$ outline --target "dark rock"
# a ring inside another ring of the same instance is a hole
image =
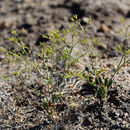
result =
[[[4,22],[0,23],[0,29],[2,30],[3,29],[7,29],[9,27],[9,23],[8,25],[7,21],[2,21]]]

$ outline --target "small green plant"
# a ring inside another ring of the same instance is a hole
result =
[[[55,93],[52,95],[52,97],[51,101],[46,98],[43,99],[43,107],[47,112],[49,114],[50,120],[53,120],[53,115],[55,114],[55,110],[56,104],[55,104],[58,99],[61,95],[59,93],[59,95]]]
[[[119,51],[122,55],[120,60],[116,68],[115,69],[113,74],[108,78],[109,77],[104,77],[103,80],[103,82],[98,75],[96,75],[97,79],[95,80],[97,80],[99,85],[96,90],[96,92],[100,94],[103,100],[104,99],[106,101],[108,97],[108,93],[111,88],[112,84],[114,80],[115,75],[119,72],[119,71],[125,64],[130,62],[130,60],[128,56],[130,52],[130,49],[126,43],[127,39],[130,37],[130,33],[128,33],[129,27],[130,29],[130,24],[124,27],[125,29],[125,35],[122,37],[124,38],[123,41],[123,50],[120,45],[117,46],[116,51]],[[124,22],[124,18],[123,17],[122,21],[125,26]],[[121,31],[118,31],[119,34],[121,34]]]
[[[74,23],[70,25],[68,29],[60,31],[56,30],[49,33],[48,36],[42,36],[50,41],[48,43],[42,42],[39,51],[32,50],[23,43],[22,40],[24,32],[24,29],[22,29],[22,33],[20,37],[15,30],[11,30],[11,35],[9,38],[9,40],[15,43],[19,49],[19,51],[13,50],[8,50],[4,48],[0,48],[0,52],[6,56],[5,61],[11,63],[15,66],[12,74],[16,79],[18,84],[28,86],[36,92],[37,96],[41,99],[42,103],[41,105],[48,114],[51,120],[53,120],[53,116],[55,113],[56,105],[59,100],[62,96],[64,87],[63,87],[66,83],[67,79],[77,77],[85,81],[93,86],[95,90],[95,96],[100,95],[102,99],[107,100],[108,96],[108,92],[110,91],[114,78],[115,74],[119,71],[122,66],[130,61],[130,59],[127,59],[128,53],[130,52],[128,46],[123,50],[118,46],[117,50],[123,54],[121,59],[113,75],[109,77],[105,76],[101,78],[100,74],[106,70],[103,68],[96,69],[93,59],[94,55],[94,51],[95,47],[98,43],[97,39],[93,38],[91,44],[86,38],[86,32],[77,17],[75,14],[71,19]],[[87,55],[88,55],[90,59],[91,67],[86,71],[89,72],[84,74],[81,72],[77,71],[73,69],[73,65],[77,63],[81,63],[80,60],[82,58]],[[80,50],[73,56],[72,54],[74,50],[80,43],[86,49],[82,53]],[[36,85],[36,79],[39,79],[41,84],[45,87],[43,92],[40,91],[38,85]],[[124,40],[126,40],[128,35],[128,31],[129,25],[126,29],[126,34]],[[71,35],[71,41],[67,41],[66,35]],[[90,17],[86,23],[86,28],[91,21]]]
[[[93,38],[91,44],[90,43],[90,47],[86,38],[86,34],[85,30],[80,23],[80,22],[75,14],[74,17],[73,16],[72,21],[76,22],[80,27],[82,31],[83,35],[83,39],[80,40],[84,43],[84,44],[89,55],[91,66],[88,70],[87,69],[88,73],[87,75],[86,73],[84,77],[82,73],[78,74],[76,72],[76,76],[77,76],[84,80],[88,83],[94,87],[95,91],[95,96],[100,95],[101,99],[105,100],[106,101],[109,96],[108,93],[110,90],[114,81],[114,76],[118,73],[121,68],[122,67],[127,63],[129,63],[130,59],[128,57],[129,52],[130,54],[130,50],[126,43],[127,40],[130,35],[130,33],[128,33],[129,27],[130,29],[130,24],[124,27],[125,28],[124,43],[124,51],[119,45],[116,49],[116,50],[121,52],[122,56],[120,61],[119,62],[119,63],[115,69],[113,74],[110,76],[109,74],[109,77],[105,76],[104,76],[101,78],[100,74],[106,71],[106,69],[104,68],[99,68],[99,69],[95,67],[93,59],[94,53],[94,49],[96,44],[97,46],[98,42],[96,38]],[[87,26],[91,21],[91,20],[90,18],[87,22]],[[119,31],[118,32],[121,36],[121,31]],[[124,23],[124,19],[122,19],[123,24]]]
[[[36,92],[37,96],[41,98],[43,108],[45,109],[51,119],[53,119],[53,116],[55,112],[55,106],[59,99],[62,95],[63,88],[63,84],[66,84],[67,79],[76,76],[71,73],[72,71],[72,66],[77,63],[78,63],[81,58],[85,56],[88,52],[88,49],[84,52],[77,52],[75,56],[72,55],[74,48],[76,48],[78,44],[82,43],[83,39],[82,41],[80,32],[76,29],[76,26],[77,25],[73,24],[68,26],[70,27],[67,30],[63,29],[60,33],[58,30],[54,31],[52,30],[48,35],[48,36],[43,35],[43,38],[49,39],[49,43],[45,43],[45,42],[41,43],[41,48],[37,51],[31,50],[23,43],[22,38],[23,40],[24,29],[22,29],[22,34],[18,35],[16,31],[14,30],[11,31],[11,35],[9,38],[10,41],[14,42],[19,50],[20,51],[12,50],[8,50],[4,48],[0,48],[0,52],[5,54],[6,58],[5,59],[6,62],[10,62],[11,64],[15,66],[12,72],[12,76],[14,76],[18,84],[26,86],[28,86]],[[38,85],[36,85],[36,79],[34,78],[39,78],[41,82],[41,83],[45,87],[43,94],[39,89]],[[71,41],[67,42],[66,37],[67,33],[71,35]],[[78,21],[77,16],[76,14],[71,20],[76,19],[76,21]],[[81,28],[82,28],[79,21],[78,23]],[[85,39],[85,32],[83,32],[84,36]],[[75,37],[77,37],[77,39],[75,42]],[[84,31],[83,28],[82,31]],[[76,71],[75,74],[77,73]],[[29,84],[31,85],[26,85]]]
[[[123,43],[124,43],[123,46],[123,50],[118,44],[118,46],[115,50],[120,52],[122,55],[120,60],[117,66],[114,71],[114,73],[110,76],[109,74],[109,77],[104,76],[101,78],[100,74],[106,70],[104,68],[100,68],[99,70],[94,66],[93,61],[93,54],[92,50],[90,53],[90,57],[92,66],[91,71],[87,70],[89,71],[89,76],[87,76],[86,80],[87,82],[95,87],[95,94],[97,97],[98,93],[101,97],[103,99],[106,101],[109,96],[108,93],[110,90],[114,81],[114,78],[115,76],[119,71],[125,64],[130,62],[130,60],[128,56],[130,52],[130,49],[126,43],[127,39],[130,37],[130,33],[128,33],[129,27],[130,29],[130,24],[124,27],[125,29],[125,35],[122,37],[124,38]],[[118,32],[121,36],[121,31],[119,31]],[[122,19],[123,24],[124,23],[124,19]],[[93,80],[90,80],[90,78],[92,78],[93,76]]]

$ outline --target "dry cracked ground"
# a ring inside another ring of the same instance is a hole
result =
[[[50,120],[47,113],[41,106],[41,101],[34,91],[28,87],[17,84],[17,79],[13,79],[13,82],[0,79],[0,130],[71,130],[111,130],[115,129],[122,130],[129,130],[130,128],[130,79],[130,64],[128,63],[122,67],[120,71],[116,76],[111,90],[109,99],[105,102],[98,98],[94,97],[94,91],[90,85],[77,79],[70,80],[68,83],[63,86],[65,92],[56,104],[56,110],[53,122]],[[15,44],[9,41],[8,39],[11,29],[15,29],[20,34],[23,27],[25,30],[23,41],[26,45],[33,50],[38,50],[40,46],[40,42],[46,41],[46,39],[42,38],[42,35],[48,35],[51,30],[56,29],[60,30],[67,27],[69,23],[72,23],[70,19],[73,14],[77,14],[83,26],[85,26],[86,18],[87,20],[90,16],[92,20],[86,31],[86,37],[91,40],[94,36],[98,39],[99,43],[96,48],[96,53],[94,57],[96,66],[103,66],[108,69],[109,73],[112,73],[113,67],[118,65],[119,60],[122,56],[113,49],[118,45],[123,46],[123,38],[116,33],[120,28],[124,32],[125,28],[121,22],[121,18],[125,18],[125,25],[130,24],[130,0],[0,0],[0,47],[4,47],[12,50],[17,49]],[[0,53],[0,76],[7,75],[10,79],[15,78],[9,74],[16,67],[4,62],[4,55]],[[35,74],[33,71],[34,79],[42,91],[45,91],[44,86],[39,78]],[[79,65],[75,66],[82,72],[86,71],[84,66]],[[87,55],[82,61],[87,66],[89,67]],[[80,45],[75,51],[80,51],[84,48]],[[126,41],[128,46],[130,45],[130,38]],[[70,39],[69,35],[66,39]]]

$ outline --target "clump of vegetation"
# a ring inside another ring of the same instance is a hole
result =
[[[41,47],[39,51],[34,51],[29,48],[22,42],[22,38],[24,33],[24,29],[22,29],[22,34],[20,37],[15,30],[10,31],[12,35],[8,39],[13,42],[20,48],[19,52],[8,50],[4,48],[0,48],[0,52],[6,56],[5,61],[9,62],[17,66],[12,73],[13,77],[17,78],[17,83],[23,85],[27,86],[27,81],[32,84],[29,87],[35,91],[37,95],[41,98],[43,108],[44,108],[49,115],[50,119],[53,119],[53,115],[55,114],[55,108],[56,104],[63,94],[63,85],[67,83],[67,79],[77,77],[85,81],[93,86],[95,90],[95,95],[100,95],[102,99],[106,101],[108,97],[108,92],[110,91],[114,78],[115,74],[119,71],[122,66],[130,61],[130,59],[127,59],[128,53],[130,52],[127,46],[123,51],[119,45],[116,50],[120,51],[122,53],[122,57],[113,75],[109,77],[105,77],[101,78],[100,74],[106,70],[103,68],[97,69],[93,62],[94,48],[98,42],[96,38],[93,38],[90,44],[86,38],[86,34],[85,30],[80,23],[80,19],[79,21],[76,14],[70,19],[75,23],[71,25],[70,24],[67,30],[63,29],[61,33],[59,30],[51,31],[48,36],[43,35],[43,37],[49,40],[48,44],[44,42],[40,43]],[[73,69],[73,65],[80,62],[79,60],[87,55],[89,55],[91,66],[87,71],[88,73],[84,74]],[[45,86],[45,90],[44,94],[42,94],[35,82],[33,78],[34,76],[31,72],[35,72]],[[77,52],[75,56],[72,55],[72,53],[78,44],[82,44],[87,51],[81,52]],[[67,43],[66,35],[71,35],[71,42]],[[129,25],[126,29],[126,34],[124,40],[126,40],[128,36],[128,31]],[[89,18],[86,24],[86,26],[91,23],[91,18]],[[80,26],[80,30],[76,29]],[[75,37],[78,39],[75,41]]]
[[[84,44],[89,55],[90,60],[91,68],[87,68],[88,73],[84,75],[84,76],[80,73],[79,77],[84,80],[92,86],[94,87],[95,91],[95,96],[99,96],[98,95],[105,101],[107,100],[109,96],[108,93],[110,90],[114,81],[114,78],[117,73],[118,73],[121,68],[122,67],[127,63],[129,63],[130,59],[128,57],[130,50],[127,44],[126,43],[127,39],[130,37],[130,33],[128,33],[129,27],[130,29],[130,24],[126,26],[125,23],[124,18],[122,18],[122,22],[124,25],[125,31],[125,35],[123,37],[124,45],[123,50],[120,45],[116,46],[118,47],[114,49],[122,54],[122,56],[117,66],[114,71],[114,72],[110,77],[110,74],[107,78],[106,76],[101,77],[101,73],[102,73],[107,70],[104,68],[99,68],[98,70],[94,64],[93,58],[94,54],[94,48],[97,43],[98,45],[98,42],[96,38],[93,38],[92,41],[91,46],[88,46],[88,42],[86,38],[86,34],[85,29],[81,26],[80,21],[78,21],[76,16],[75,15],[73,19],[72,17],[72,21],[78,22],[77,23],[80,27],[84,35],[83,40],[81,40]],[[119,30],[118,33],[123,35],[121,30]]]

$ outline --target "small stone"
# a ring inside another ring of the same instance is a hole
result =
[[[3,21],[0,25],[0,29],[7,29],[9,26],[9,24],[5,21]]]
[[[107,25],[103,24],[101,24],[101,29],[102,31],[108,33],[106,32],[111,32],[112,31]]]
[[[87,17],[83,17],[82,20],[83,23],[87,23],[89,20],[89,18]]]

